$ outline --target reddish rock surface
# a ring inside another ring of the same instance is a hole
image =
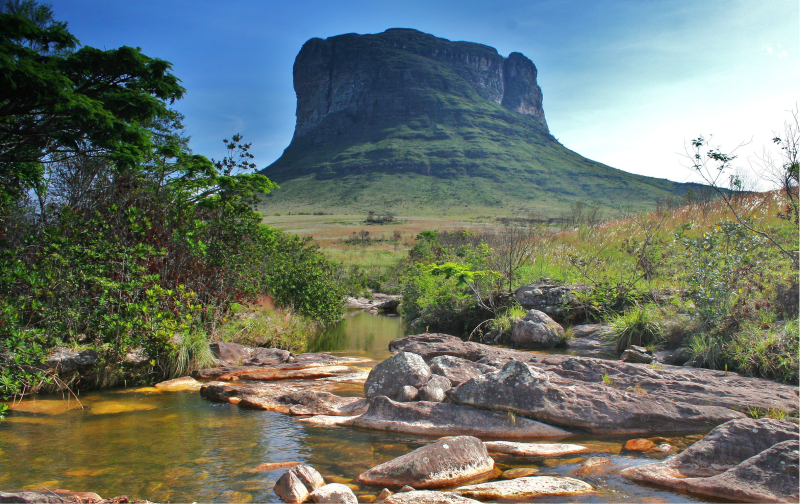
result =
[[[798,502],[798,426],[792,422],[767,419],[742,419],[731,421],[719,426],[683,452],[667,461],[623,469],[619,474],[634,481],[658,485],[707,497],[749,502]]]

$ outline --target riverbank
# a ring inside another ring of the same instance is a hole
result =
[[[359,485],[355,477],[376,466],[432,442],[431,436],[347,427],[320,426],[296,421],[303,418],[267,411],[250,410],[234,404],[208,402],[196,392],[168,392],[155,389],[130,389],[81,396],[85,409],[74,408],[61,414],[15,413],[0,427],[5,433],[0,450],[21,454],[16,460],[0,462],[1,489],[42,484],[48,488],[90,489],[104,495],[128,495],[155,501],[180,500],[278,502],[272,488],[285,469],[257,469],[261,464],[294,461],[306,463],[318,469],[327,482],[342,482],[359,488],[355,492],[364,502],[382,490]],[[686,495],[633,484],[618,474],[622,469],[658,460],[657,455],[623,449],[631,437],[574,432],[567,442],[590,447],[592,456],[610,459],[609,474],[589,481],[596,490],[590,495],[573,497],[573,501],[614,502],[657,498],[669,503],[690,500]],[[532,458],[509,456],[494,461],[504,470],[537,466],[540,475],[559,477],[577,474],[589,456],[566,455]],[[644,436],[657,445],[668,444],[680,453],[703,436],[699,433],[674,435],[660,434]],[[328,392],[343,397],[364,397],[363,385],[329,382]],[[27,476],[27,480],[13,484],[8,475]],[[237,383],[259,384],[241,379],[226,382],[235,389]],[[481,350],[500,352],[501,348],[478,345]],[[335,356],[365,358],[348,351]],[[540,358],[553,361],[569,357],[553,355]],[[387,323],[393,318],[362,315]],[[314,378],[316,384],[334,377]],[[53,439],[47,443],[35,443],[35,439]],[[653,371],[648,365],[640,365],[643,370]],[[94,439],[90,447],[84,440]],[[544,355],[521,352],[528,356]],[[31,472],[20,470],[27,465]],[[524,415],[515,415],[520,422]]]

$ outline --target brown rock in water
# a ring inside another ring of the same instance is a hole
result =
[[[164,391],[197,391],[201,389],[202,384],[190,376],[183,377],[161,382],[154,385],[155,388]]]
[[[648,450],[655,446],[655,443],[648,439],[639,438],[633,439],[627,441],[624,446],[624,449],[628,451],[638,451],[643,452]]]
[[[591,476],[595,477],[609,472],[613,467],[612,461],[608,458],[604,457],[591,457],[585,461],[580,469],[578,469],[577,474],[587,476]]]
[[[352,490],[346,485],[338,483],[331,483],[322,486],[310,493],[310,498],[311,502],[318,503],[353,504],[358,504],[358,500]]]
[[[203,369],[193,371],[192,376],[197,379],[206,380],[235,381],[246,375],[261,374],[274,377],[270,379],[283,379],[298,378],[297,374],[292,376],[291,371],[300,371],[319,367],[342,366],[351,366],[356,364],[373,362],[367,358],[346,357],[322,353],[308,353],[295,356],[286,362],[267,365],[256,365],[254,360],[246,361],[240,365],[235,365],[226,362],[223,366]]]
[[[526,439],[559,438],[567,437],[571,435],[568,431],[523,417],[513,417],[504,412],[497,412],[465,407],[447,403],[419,402],[400,403],[383,396],[371,399],[368,411],[364,415],[339,423],[345,425],[373,429],[427,435],[470,435],[487,438]]]
[[[552,348],[559,344],[564,336],[564,331],[563,327],[552,319],[545,313],[535,309],[531,309],[524,317],[515,324],[512,330],[511,339],[515,347],[532,348]]]
[[[482,408],[511,411],[550,424],[581,429],[597,434],[628,434],[658,432],[695,432],[707,429],[709,425],[717,425],[731,419],[743,417],[743,413],[720,407],[679,404],[657,398],[650,395],[617,390],[609,386],[569,380],[543,372],[524,362],[512,360],[499,371],[474,378],[448,393],[449,398],[458,404]]]
[[[577,495],[591,492],[595,489],[589,484],[573,478],[563,477],[533,476],[501,481],[491,482],[457,488],[454,492],[466,497],[474,498],[482,501],[504,499],[525,499],[543,496],[560,496]]]
[[[476,504],[480,502],[451,492],[447,492],[424,490],[419,491],[412,491],[401,493],[396,493],[390,496],[383,501],[386,504]]]
[[[93,504],[102,502],[104,500],[98,494],[91,492],[74,492],[67,490],[56,489],[44,490],[30,490],[8,491],[9,492],[0,491],[0,503],[32,503],[59,504],[67,502],[78,503],[89,503]]]
[[[274,470],[282,468],[293,467],[301,464],[300,462],[294,461],[287,461],[285,462],[263,463],[259,465],[252,469],[246,470],[246,472],[254,473],[259,472],[265,472]]]
[[[582,383],[595,384],[604,384],[603,377],[606,373],[617,390],[637,389],[661,400],[700,406],[719,406],[727,408],[740,408],[744,405],[764,409],[775,408],[796,416],[798,409],[798,387],[778,383],[768,380],[741,376],[735,373],[688,367],[660,366],[646,366],[615,361],[554,354],[539,354],[495,347],[464,341],[457,337],[441,334],[421,334],[393,340],[390,344],[390,350],[415,352],[428,362],[436,356],[450,355],[500,369],[512,359],[530,364],[538,370],[549,373],[553,382],[557,377],[566,380],[565,385],[580,387]]]
[[[489,453],[494,453],[524,457],[550,457],[589,452],[588,447],[572,444],[546,443],[526,443],[502,441],[488,441],[484,443]]]
[[[501,476],[504,479],[514,479],[522,477],[526,477],[531,476],[539,472],[539,468],[527,467],[525,468],[515,468],[504,471]]]
[[[392,495],[393,494],[389,489],[385,488],[384,487],[378,496],[377,495],[377,500],[383,500]]]
[[[370,398],[381,396],[386,396],[397,401],[406,401],[413,400],[416,396],[416,389],[413,394],[405,388],[409,387],[417,389],[426,383],[431,378],[431,372],[428,366],[421,357],[413,353],[401,352],[377,364],[372,370],[364,386],[365,397]]]
[[[715,428],[706,436],[675,457],[663,462],[628,468],[620,471],[620,475],[634,481],[658,485],[707,497],[749,502],[798,502],[798,487],[800,483],[798,475],[798,426],[792,422],[768,419],[740,419],[728,422]]]
[[[469,436],[457,436],[444,438],[397,458],[379,465],[359,475],[358,480],[361,484],[392,487],[411,486],[417,489],[438,488],[455,485],[493,471],[494,462],[489,456],[482,442],[477,438]]]
[[[302,464],[291,468],[281,476],[276,483],[274,489],[275,493],[283,500],[290,503],[298,503],[305,502],[311,493],[325,484],[321,475],[313,467]]]

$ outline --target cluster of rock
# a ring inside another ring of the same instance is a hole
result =
[[[383,312],[396,313],[402,299],[402,295],[392,295],[380,293],[371,293],[371,299],[360,297],[346,297],[346,307],[349,309],[357,309],[367,311],[373,313]]]
[[[711,498],[718,498],[744,502],[798,502],[799,473],[800,466],[798,437],[800,433],[795,422],[767,419],[737,419],[718,426],[702,439],[675,457],[663,462],[627,468],[619,472],[622,476],[634,481],[656,485]]]
[[[397,458],[383,463],[359,475],[357,479],[360,484],[369,487],[383,488],[376,500],[388,504],[423,503],[475,503],[480,501],[502,499],[526,499],[543,496],[562,496],[583,494],[595,491],[592,485],[570,477],[532,476],[527,473],[506,477],[504,472],[498,470],[489,451],[524,453],[533,455],[573,453],[587,450],[583,447],[574,445],[541,445],[522,443],[490,444],[471,436],[445,437]],[[318,472],[308,465],[297,465],[284,473],[276,483],[275,492],[284,502],[295,503],[310,501],[320,503],[357,503],[357,498],[348,486],[335,483],[326,484]],[[504,475],[503,479],[492,481],[500,474]],[[445,492],[436,489],[448,488]]]
[[[583,290],[581,286],[573,285],[562,285],[545,279],[520,287],[513,293],[517,300],[523,307],[529,310],[533,309],[543,312],[556,319],[562,320],[578,313],[580,309],[577,293]]]

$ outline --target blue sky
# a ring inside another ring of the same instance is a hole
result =
[[[703,133],[725,149],[751,142],[738,151],[742,163],[763,149],[800,100],[800,9],[797,0],[725,1],[469,1],[289,1],[51,0],[57,20],[64,20],[84,45],[112,48],[124,45],[141,47],[145,54],[170,61],[189,92],[175,107],[184,114],[195,152],[218,158],[224,155],[221,139],[239,131],[252,144],[259,167],[275,161],[292,138],[296,100],[292,86],[292,62],[303,43],[311,37],[327,37],[345,33],[377,33],[393,27],[411,27],[451,40],[468,40],[494,46],[503,56],[518,50],[536,63],[543,92],[545,114],[552,133],[566,146],[587,157],[623,170],[680,181],[695,179],[681,158],[685,142]]]

